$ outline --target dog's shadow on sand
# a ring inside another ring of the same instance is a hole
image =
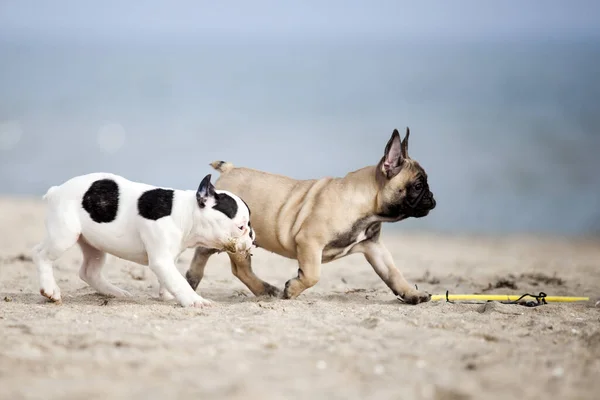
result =
[[[136,301],[137,297],[125,298],[118,298],[105,296],[97,293],[73,294],[63,294],[63,299],[59,302],[53,302],[37,293],[0,293],[0,302],[5,303],[10,303],[26,305],[39,305],[58,306],[70,304],[83,305],[98,305],[103,306],[109,303],[130,304],[143,304],[139,301]],[[146,304],[154,300],[150,298],[142,302]],[[159,299],[155,299],[157,303],[164,303]]]
[[[378,293],[363,291],[359,293],[355,292],[338,292],[303,294],[295,299],[283,299],[279,297],[263,296],[256,297],[249,292],[241,290],[233,294],[223,294],[211,296],[205,292],[208,298],[220,303],[237,304],[250,303],[292,305],[312,305],[317,303],[322,304],[334,304],[338,305],[343,303],[357,305],[403,306],[410,306],[395,298],[393,295],[389,296]]]
[[[402,306],[408,306],[392,296],[385,296],[380,293],[365,291],[335,292],[324,293],[304,294],[298,298],[289,300],[270,296],[255,296],[251,293],[243,290],[237,290],[233,292],[202,290],[203,297],[212,300],[217,305],[233,306],[248,303],[263,305],[268,304],[286,306],[311,306],[318,303],[322,305],[330,303],[338,305],[342,303],[357,305]],[[178,307],[176,300],[163,300],[156,296],[135,293],[132,297],[119,298],[102,295],[98,293],[80,290],[72,293],[63,293],[63,299],[59,302],[53,302],[37,293],[0,293],[0,303],[28,305],[49,306],[75,305],[80,306],[152,306]]]

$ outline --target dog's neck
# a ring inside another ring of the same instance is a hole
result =
[[[382,160],[376,165],[368,166],[349,173],[341,179],[344,186],[353,193],[352,198],[361,214],[361,218],[367,218],[375,222],[396,222],[405,218],[405,216],[394,218],[387,218],[379,214],[379,195],[386,181],[381,169]],[[356,196],[355,193],[361,193],[363,196]]]
[[[368,166],[349,173],[341,179],[342,184],[352,193],[351,197],[358,209],[362,213],[364,217],[376,216],[378,198],[378,194],[382,186],[377,180],[377,166]]]
[[[190,190],[181,193],[182,201],[181,213],[178,219],[182,232],[182,248],[189,248],[197,246],[199,237],[200,237],[199,232],[206,232],[212,229],[209,222],[204,218],[197,215],[199,213],[196,195],[196,191]]]

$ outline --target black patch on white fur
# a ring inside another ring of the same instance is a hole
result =
[[[111,179],[103,179],[93,182],[85,193],[82,200],[82,207],[89,215],[92,220],[97,223],[109,223],[115,220],[117,215],[119,203],[119,188],[117,183]]]
[[[174,190],[168,189],[157,188],[146,191],[142,194],[138,200],[138,212],[141,217],[151,220],[156,220],[170,215],[172,211],[174,194]]]
[[[225,193],[215,193],[215,199],[216,203],[212,208],[221,212],[231,219],[235,218],[238,210],[238,205],[234,198]]]

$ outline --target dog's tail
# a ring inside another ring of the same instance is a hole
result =
[[[209,164],[216,170],[222,173],[225,173],[229,171],[234,168],[234,164],[224,161],[215,161]]]
[[[45,200],[50,196],[51,196],[53,192],[55,192],[58,187],[59,186],[53,186],[48,189],[48,191],[42,197],[43,200]]]

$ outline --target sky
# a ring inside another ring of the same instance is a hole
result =
[[[26,0],[0,0],[0,36],[5,37],[50,37],[55,36],[118,40],[157,37],[192,38],[208,34],[238,37],[248,35],[318,37],[345,36],[352,35],[386,37],[392,36],[409,37],[543,37],[600,36],[600,1],[595,0],[513,0],[495,1],[473,0],[434,1],[354,0],[279,0],[168,1],[148,0],[144,1]]]

